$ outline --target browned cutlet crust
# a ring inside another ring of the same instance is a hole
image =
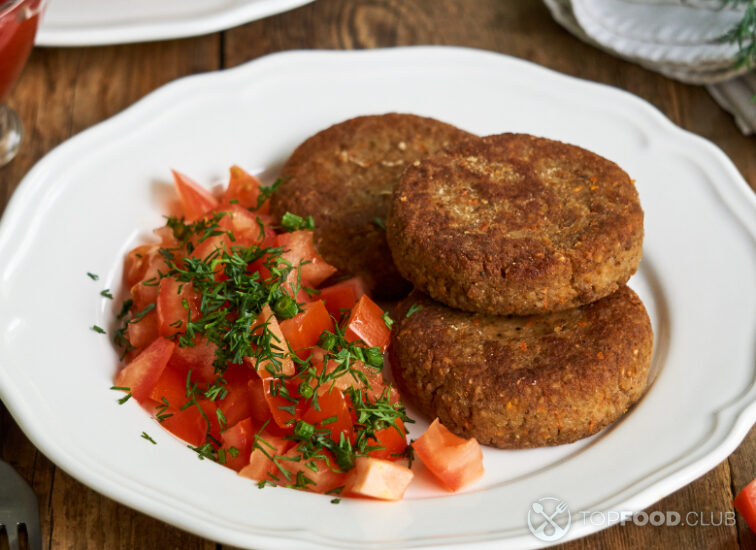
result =
[[[387,223],[387,238],[400,273],[420,289],[447,305],[470,311],[521,315],[563,310],[592,302],[617,290],[635,272],[642,254],[643,214],[633,181],[615,163],[577,146],[522,134],[504,134],[482,138],[473,138],[413,164],[404,173],[396,186]]]
[[[390,114],[357,117],[335,125],[312,136],[297,148],[282,169],[282,183],[271,199],[271,212],[277,220],[288,211],[302,216],[313,215],[316,227],[314,237],[317,250],[327,262],[351,274],[362,275],[377,297],[391,299],[405,296],[412,286],[400,276],[394,265],[385,237],[384,224],[394,184],[406,167],[424,156],[472,135],[453,126],[428,118],[407,114]]]
[[[638,296],[625,285],[613,294],[589,305],[556,313],[526,317],[507,317],[468,313],[445,307],[415,290],[398,308],[389,351],[393,374],[403,397],[413,403],[427,419],[439,418],[450,430],[463,437],[476,437],[480,443],[501,448],[527,448],[567,443],[592,435],[619,418],[642,394],[646,386],[653,345],[653,333],[647,313]],[[415,303],[423,307],[406,318],[406,314]]]

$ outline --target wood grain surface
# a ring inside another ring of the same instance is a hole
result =
[[[681,84],[603,53],[575,39],[554,22],[542,3],[534,0],[319,0],[299,9],[208,36],[174,41],[110,47],[35,50],[9,101],[22,117],[28,131],[21,153],[9,166],[0,169],[0,208],[2,212],[18,182],[38,159],[60,142],[127,107],[157,87],[184,75],[234,66],[272,52],[295,49],[354,49],[420,44],[443,44],[479,48],[517,56],[573,76],[617,86],[648,100],[679,125],[716,143],[729,155],[752,188],[756,189],[756,138],[742,136],[729,115],[718,107],[703,88]],[[121,505],[86,488],[57,467],[32,446],[4,408],[0,404],[0,456],[13,465],[32,486],[39,498],[45,549],[208,549],[229,548],[188,534]],[[735,526],[659,527],[632,525],[617,526],[560,547],[565,549],[642,548],[725,549],[756,548],[756,538],[739,517]],[[737,450],[712,471],[647,510],[697,512],[714,524],[722,512],[732,511],[732,496],[756,476],[756,430],[752,430]]]

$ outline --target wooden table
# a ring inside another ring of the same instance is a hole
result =
[[[741,135],[730,116],[721,110],[703,88],[684,85],[607,55],[575,39],[552,20],[544,6],[537,0],[320,0],[299,9],[221,33],[175,41],[108,47],[36,50],[8,102],[20,113],[27,129],[26,141],[18,158],[0,171],[0,212],[20,180],[37,160],[59,143],[94,124],[117,113],[161,85],[185,75],[231,67],[269,53],[292,49],[351,49],[420,44],[459,45],[496,51],[523,58],[573,76],[617,86],[647,99],[679,125],[716,143],[729,155],[751,186],[756,188],[756,138]],[[39,498],[45,549],[214,549],[222,546],[185,533],[95,493],[65,474],[31,445],[5,409],[0,404],[0,454],[30,482]],[[617,526],[584,539],[567,544],[563,548],[756,548],[756,537],[739,518],[736,526],[685,527]],[[732,496],[756,475],[756,429],[752,431],[738,449],[711,472],[656,504],[650,510],[715,513],[732,510]]]

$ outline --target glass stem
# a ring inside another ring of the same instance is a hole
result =
[[[20,119],[16,112],[4,103],[0,103],[0,166],[4,166],[14,158],[22,140],[24,130]]]

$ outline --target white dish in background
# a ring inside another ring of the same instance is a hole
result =
[[[314,0],[78,0],[51,0],[37,35],[36,44],[40,46],[88,46],[162,40],[201,35],[222,30],[296,8]]]
[[[738,47],[735,43],[716,43],[717,39],[733,28],[742,19],[745,8],[712,10],[690,8],[685,6],[636,4],[620,0],[572,0],[573,11],[581,27],[592,39],[624,56],[644,59],[652,63],[681,65],[690,70],[730,68],[734,65]]]
[[[423,47],[353,52],[291,52],[266,57],[231,70],[184,78],[155,92],[131,108],[62,144],[39,162],[19,185],[0,226],[0,397],[33,443],[61,468],[99,492],[178,527],[219,542],[250,548],[378,548],[459,545],[530,548],[542,545],[527,529],[526,514],[531,502],[547,495],[565,499],[573,512],[573,527],[565,540],[594,532],[599,527],[581,524],[578,511],[637,510],[648,506],[714,467],[736,448],[756,419],[756,355],[753,345],[756,321],[756,198],[727,157],[711,143],[679,128],[646,102],[619,90],[558,74],[527,62],[492,53],[455,48]],[[299,142],[320,129],[355,115],[399,110],[435,117],[477,133],[527,132],[578,144],[616,161],[636,179],[646,217],[645,256],[631,283],[647,305],[656,334],[653,386],[627,417],[597,436],[568,446],[524,451],[485,450],[486,477],[461,494],[447,495],[420,482],[398,504],[344,499],[335,507],[329,497],[276,488],[262,490],[228,470],[198,457],[156,424],[133,400],[118,407],[116,393],[109,390],[116,368],[116,354],[107,338],[88,329],[94,323],[110,328],[117,305],[98,296],[102,288],[120,288],[122,254],[162,222],[161,193],[173,167],[206,184],[223,178],[234,162],[269,177]],[[144,430],[158,442],[154,446],[139,437]],[[87,271],[101,275],[97,283],[87,278]]]

